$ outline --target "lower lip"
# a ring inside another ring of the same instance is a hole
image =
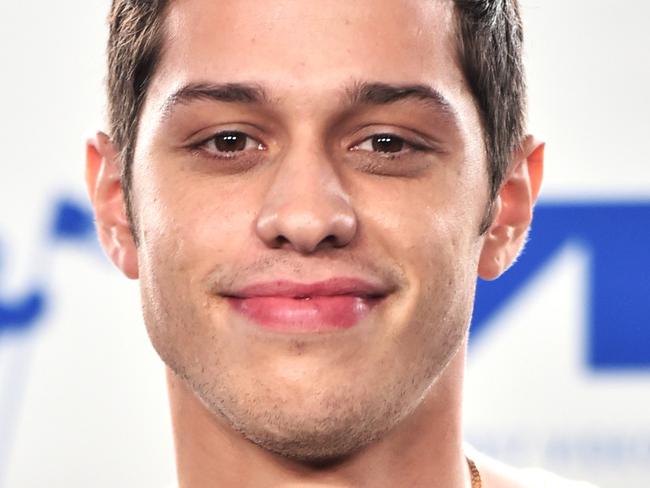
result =
[[[371,299],[348,295],[339,296],[318,296],[301,299],[287,297],[269,296],[245,298],[229,298],[229,302],[234,309],[257,324],[265,328],[283,331],[304,332],[314,332],[332,329],[347,329],[352,327],[368,315],[379,299]]]

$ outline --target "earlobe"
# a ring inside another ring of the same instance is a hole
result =
[[[137,248],[133,238],[127,217],[121,182],[121,169],[119,153],[107,135],[101,132],[86,143],[86,186],[95,214],[97,232],[101,245],[114,264],[128,277],[132,279],[138,279]]]
[[[482,278],[488,280],[496,279],[512,265],[524,246],[532,217],[532,210],[540,191],[543,174],[544,144],[536,140],[529,135],[514,156],[513,163],[506,177],[496,198],[493,221],[486,233],[478,267],[478,275]]]

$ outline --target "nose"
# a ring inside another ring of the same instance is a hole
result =
[[[255,224],[257,235],[268,247],[292,249],[302,254],[309,254],[322,249],[345,247],[353,240],[357,232],[358,222],[348,194],[344,190],[340,180],[333,166],[323,158],[317,158],[313,154],[300,157],[296,155],[284,159],[279,165],[271,185],[266,193],[263,204]]]

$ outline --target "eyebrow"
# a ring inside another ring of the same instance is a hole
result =
[[[190,83],[177,90],[167,98],[163,104],[163,118],[168,117],[177,105],[185,105],[197,100],[209,100],[217,102],[232,103],[255,104],[260,104],[269,103],[269,98],[265,90],[259,84],[245,83],[225,83],[221,84],[203,83]]]
[[[429,85],[421,84],[390,84],[378,82],[369,83],[368,82],[356,83],[351,89],[346,90],[351,105],[386,105],[409,99],[414,99],[423,101],[428,103],[448,114],[455,115],[456,111],[450,101],[439,91]]]
[[[440,91],[426,84],[392,84],[380,82],[357,82],[343,91],[346,101],[350,106],[369,105],[387,105],[411,99],[422,101],[456,121],[458,117],[456,109],[452,104]],[[163,118],[167,118],[176,106],[187,104],[197,100],[207,100],[225,103],[256,104],[271,104],[271,99],[266,91],[260,84],[254,83],[189,83],[176,91],[167,98],[163,105]]]

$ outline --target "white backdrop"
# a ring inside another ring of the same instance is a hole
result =
[[[3,172],[0,181],[0,488],[63,487],[160,487],[174,478],[173,453],[162,366],[148,342],[140,316],[137,286],[114,271],[83,229],[53,224],[66,214],[65,200],[84,208],[83,167],[85,137],[102,124],[105,24],[108,0],[68,0],[64,2],[16,2],[0,1],[0,164]],[[579,242],[568,242],[525,286],[494,314],[471,347],[466,400],[467,437],[478,446],[519,465],[542,465],[568,475],[586,478],[608,488],[650,486],[650,367],[594,369],[585,359],[591,262],[588,249]],[[650,201],[650,156],[646,146],[650,129],[650,64],[647,52],[650,45],[650,4],[641,0],[524,0],[532,129],[548,142],[544,202]]]

